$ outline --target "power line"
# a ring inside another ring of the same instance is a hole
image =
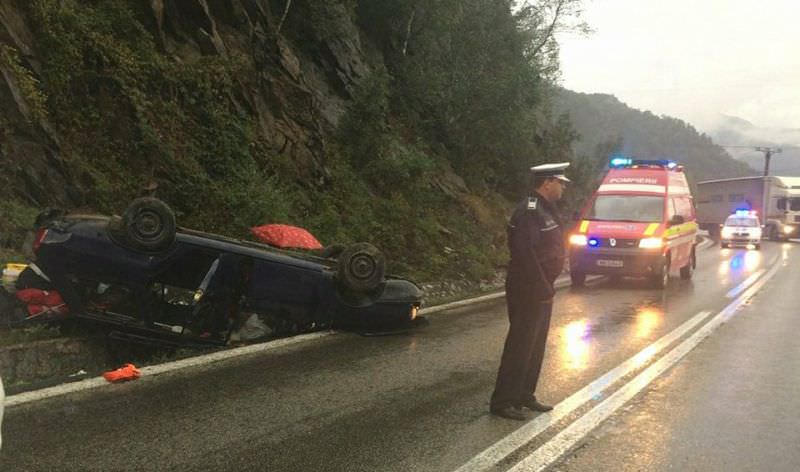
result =
[[[783,151],[783,147],[775,147],[753,146],[729,145],[725,145],[719,144],[719,146],[729,148],[744,148],[751,149],[755,151],[764,153],[765,160],[764,171],[764,176],[768,176],[769,172],[770,162],[772,155],[782,153]],[[788,148],[793,148],[796,146],[785,146]]]

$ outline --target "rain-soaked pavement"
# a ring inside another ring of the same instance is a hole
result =
[[[371,337],[343,334],[273,352],[10,408],[6,412],[0,470],[345,470],[349,471],[398,470],[453,471],[520,427],[520,423],[489,416],[487,409],[507,325],[503,302],[432,315],[430,326],[412,335]],[[586,438],[553,468],[557,470],[794,470],[800,468],[800,429],[793,417],[798,408],[800,349],[795,331],[798,301],[800,244],[765,243],[761,251],[706,248],[698,253],[698,268],[691,282],[673,277],[666,292],[650,290],[640,280],[605,280],[583,289],[565,289],[558,293],[538,397],[550,403],[560,402],[702,311],[719,312],[738,295],[734,287],[778,263],[781,267],[751,303]],[[588,409],[590,405],[556,425],[494,470],[508,469]]]

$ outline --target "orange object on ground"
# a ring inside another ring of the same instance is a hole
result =
[[[103,377],[110,382],[118,382],[137,379],[140,377],[140,373],[139,369],[135,367],[135,365],[128,363],[122,367],[115,370],[103,373]]]

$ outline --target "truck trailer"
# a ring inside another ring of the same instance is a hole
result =
[[[718,240],[721,227],[727,217],[739,210],[749,210],[757,212],[762,222],[765,236],[773,240],[783,240],[800,235],[800,177],[756,176],[697,182],[696,198],[697,218],[700,229],[707,230],[714,240]]]

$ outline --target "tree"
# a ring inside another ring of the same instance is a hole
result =
[[[559,67],[559,47],[556,35],[559,33],[568,32],[587,35],[593,32],[586,22],[580,19],[583,13],[582,0],[539,0],[535,1],[525,0],[519,3],[514,2],[513,7],[518,9],[516,15],[520,29],[527,38],[526,57],[538,66],[544,77],[553,81],[558,77]]]

